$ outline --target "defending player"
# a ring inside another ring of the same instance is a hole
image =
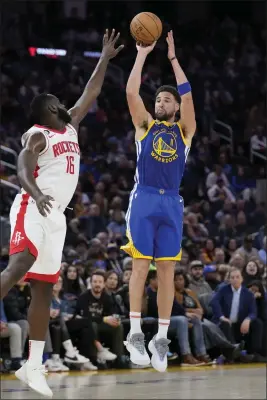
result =
[[[190,85],[176,57],[172,30],[167,36],[168,50],[168,57],[172,65],[177,83],[177,90],[170,86],[162,86],[156,91],[155,110],[155,121],[146,110],[143,102],[139,94],[142,69],[148,54],[153,50],[155,43],[147,47],[136,46],[138,51],[135,63],[129,78],[126,89],[129,108],[136,131],[137,163],[134,188],[130,196],[129,206],[126,218],[129,243],[121,248],[134,258],[133,265],[133,270],[130,282],[130,314],[131,328],[125,344],[132,362],[141,365],[149,364],[150,360],[145,348],[144,337],[140,324],[142,295],[151,259],[155,259],[157,265],[158,281],[158,309],[159,319],[158,332],[149,344],[149,349],[152,355],[151,362],[153,367],[159,371],[165,371],[167,367],[167,355],[169,342],[167,336],[174,296],[174,265],[181,257],[181,247],[183,220],[183,200],[179,193],[179,189],[192,139],[196,129],[195,114]],[[177,112],[180,112],[180,118],[177,122]]]
[[[31,281],[31,289],[32,299],[28,313],[28,319],[30,327],[30,348],[28,361],[16,372],[16,376],[38,392],[51,398],[53,394],[47,384],[42,359],[46,333],[49,322],[53,285],[58,279],[61,260],[66,231],[66,224],[64,211],[72,197],[77,185],[79,174],[80,155],[77,132],[80,121],[84,118],[92,104],[100,93],[109,60],[118,54],[123,47],[114,48],[118,38],[113,30],[109,37],[108,29],[104,35],[102,54],[94,72],[86,86],[82,95],[73,108],[67,111],[57,98],[48,94],[42,94],[35,97],[31,105],[31,112],[35,125],[22,136],[23,149],[18,158],[18,176],[23,189],[16,197],[10,211],[11,231],[10,254],[8,267],[1,273],[1,299],[26,273],[26,279]]]

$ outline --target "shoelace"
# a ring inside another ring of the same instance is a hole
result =
[[[37,368],[33,368],[33,371],[37,371],[37,370],[43,374],[43,375],[47,375],[48,373],[48,371],[44,365],[41,366]]]
[[[168,348],[169,341],[165,339],[160,339],[156,341],[155,339],[154,343],[155,347],[159,355],[161,362],[169,351],[169,346]]]
[[[130,341],[133,346],[143,355],[145,354],[145,344],[144,335],[140,334],[134,334],[130,337]]]

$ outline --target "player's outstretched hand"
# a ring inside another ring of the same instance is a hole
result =
[[[42,216],[46,217],[51,211],[52,207],[53,207],[51,201],[55,201],[54,200],[51,196],[42,194],[37,198],[36,203],[38,210]]]
[[[104,36],[103,39],[103,44],[102,55],[108,59],[111,59],[117,55],[124,47],[124,45],[121,45],[116,48],[115,49],[115,45],[118,40],[120,36],[120,33],[117,33],[117,35],[115,35],[115,30],[113,29],[111,34],[109,37],[109,32],[107,28]]]
[[[166,39],[168,46],[168,56],[169,60],[175,57],[176,57],[175,51],[175,47],[173,35],[173,31],[171,30],[172,31],[168,32],[168,35]]]
[[[154,42],[150,45],[145,45],[139,42],[136,43],[136,46],[138,53],[142,53],[146,55],[148,55],[154,48],[157,42],[156,41]]]

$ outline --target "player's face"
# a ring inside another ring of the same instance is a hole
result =
[[[54,108],[55,108],[58,118],[62,121],[67,124],[71,122],[71,117],[68,111],[64,105],[60,103],[59,99],[57,97],[53,96],[51,96],[50,99],[50,105]]]
[[[171,93],[167,92],[162,92],[160,93],[159,93],[156,99],[155,106],[155,116],[157,120],[162,121],[169,121],[174,120],[176,112],[179,110],[179,105],[174,97]]]

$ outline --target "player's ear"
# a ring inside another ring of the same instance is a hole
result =
[[[175,112],[177,113],[178,112],[180,108],[180,105],[177,101],[175,104]]]
[[[54,114],[57,114],[58,113],[58,109],[57,106],[50,104],[48,106],[48,111]]]

